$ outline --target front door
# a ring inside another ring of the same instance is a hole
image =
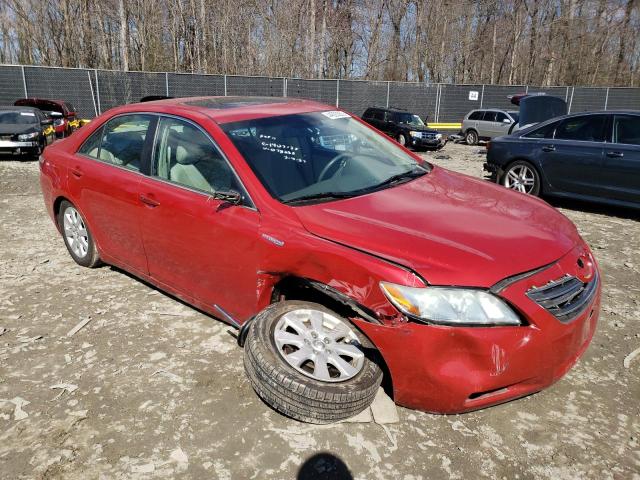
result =
[[[202,129],[191,122],[173,117],[161,117],[158,124],[150,177],[143,179],[139,187],[139,200],[142,207],[141,228],[151,277],[173,290],[203,303],[212,308],[217,304],[240,320],[245,320],[255,311],[257,271],[256,247],[260,217],[230,166],[211,139]],[[240,191],[244,197],[243,204],[232,205],[213,198],[214,191]]]
[[[66,159],[66,165],[70,195],[89,223],[91,230],[102,253],[131,268],[134,272],[147,274],[147,266],[138,219],[140,208],[138,197],[138,188],[143,175],[139,173],[148,132],[154,117],[147,115],[133,114],[118,116],[112,119],[87,139],[76,153]]]
[[[603,160],[603,167],[601,177],[601,181],[609,197],[618,200],[640,203],[640,115],[615,115],[613,121],[613,142],[606,145]]]

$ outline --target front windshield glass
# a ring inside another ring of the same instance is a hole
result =
[[[0,124],[7,124],[28,125],[37,123],[37,118],[35,113],[27,111],[0,111]]]
[[[390,140],[342,112],[330,111],[271,117],[224,124],[223,129],[241,153],[253,171],[273,197],[283,202],[293,204],[308,201],[321,201],[360,195],[410,180],[429,171],[429,165],[419,162]]]
[[[418,127],[422,127],[425,125],[419,116],[414,114],[406,113],[397,113],[398,123],[406,124]]]

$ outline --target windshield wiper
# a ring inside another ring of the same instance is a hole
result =
[[[320,192],[322,193],[317,193],[305,195],[288,200],[283,201],[283,203],[288,204],[302,203],[307,201],[320,200],[329,200],[347,198],[352,197],[357,194],[353,192]]]
[[[412,170],[394,175],[379,183],[373,186],[366,189],[367,191],[376,190],[382,187],[399,183],[403,181],[408,181],[412,179],[420,177],[428,173],[428,170],[422,167],[418,166]]]

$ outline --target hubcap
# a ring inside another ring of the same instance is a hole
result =
[[[83,258],[87,255],[89,243],[88,233],[82,218],[77,210],[72,207],[68,207],[64,213],[63,227],[66,240],[73,253],[79,258]]]
[[[405,145],[406,141],[404,136],[403,135],[399,135],[398,140],[398,141],[401,145]]]
[[[287,363],[305,376],[324,382],[340,382],[352,378],[362,370],[365,358],[363,353],[356,345],[358,341],[354,333],[344,322],[332,315],[318,310],[306,309],[299,309],[284,314],[277,322],[274,332],[274,339],[278,352]]]
[[[524,165],[518,165],[509,169],[504,179],[504,186],[511,189],[524,193],[531,193],[535,185],[535,174],[530,168]]]

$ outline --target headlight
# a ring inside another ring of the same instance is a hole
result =
[[[445,287],[426,287],[420,288],[403,286],[381,281],[380,286],[387,297],[400,311],[410,316],[434,323],[456,325],[521,325],[520,320],[516,313],[503,301],[490,293],[480,290]]]
[[[415,131],[411,131],[409,132],[410,136],[415,137],[420,137],[420,132]]]
[[[38,132],[32,132],[34,133],[20,134],[18,137],[19,141],[24,141],[36,138],[39,134]]]
[[[441,133],[437,133],[435,136],[436,139],[440,139],[442,138],[442,134]]]

